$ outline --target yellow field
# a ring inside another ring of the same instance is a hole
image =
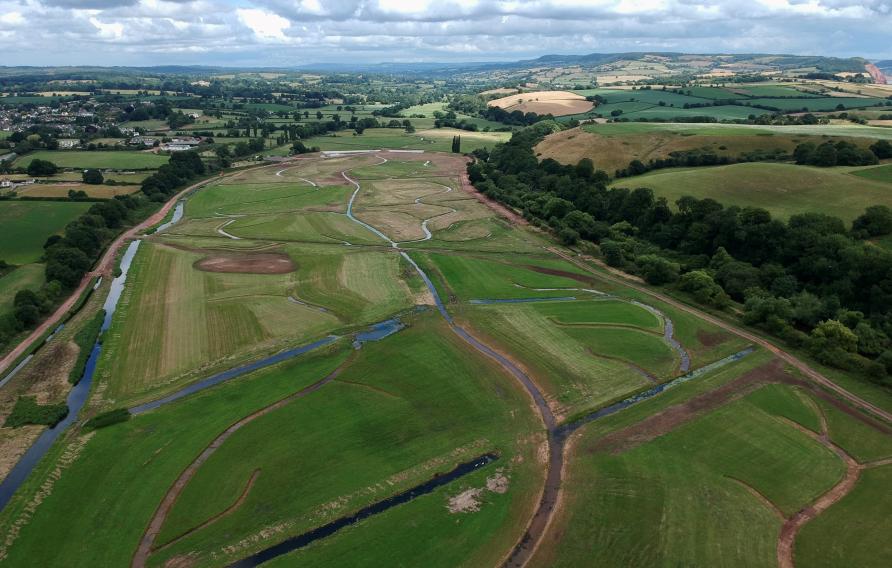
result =
[[[508,111],[533,112],[537,114],[551,114],[555,116],[560,116],[583,113],[592,109],[594,105],[581,96],[567,91],[536,91],[517,94],[493,100],[488,103],[489,106],[498,107]]]

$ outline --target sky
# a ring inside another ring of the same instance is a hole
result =
[[[805,55],[862,56],[872,60],[892,59],[892,0],[285,0],[0,0],[0,38],[4,65],[205,65],[283,67],[316,63],[453,62],[511,61],[555,53],[574,54],[637,51],[672,51],[694,53],[779,53]]]

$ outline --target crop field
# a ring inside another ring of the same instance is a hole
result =
[[[130,170],[135,169],[155,169],[168,162],[169,157],[165,155],[133,151],[37,151],[17,159],[14,165],[25,169],[35,158],[49,161],[60,167],[73,168],[104,168]]]
[[[90,207],[90,203],[55,202],[0,201],[0,224],[3,228],[4,239],[0,239],[0,258],[10,264],[25,264],[37,261],[43,254],[43,246],[49,236],[61,233],[66,225],[81,215]]]
[[[871,205],[892,205],[892,196],[886,183],[832,169],[772,163],[746,163],[705,168],[667,169],[615,182],[614,186],[631,188],[644,187],[652,188],[657,196],[666,197],[671,204],[684,195],[702,198],[710,197],[724,204],[765,208],[780,219],[799,213],[833,211],[835,215],[849,222]]]
[[[518,111],[526,113],[531,112],[542,115],[547,114],[559,116],[583,113],[593,108],[593,103],[586,101],[585,97],[569,91],[535,91],[516,94],[489,101],[487,105],[501,108],[507,111]]]

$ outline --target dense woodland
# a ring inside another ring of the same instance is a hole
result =
[[[485,194],[522,211],[526,218],[554,230],[565,244],[574,245],[586,240],[598,244],[606,263],[639,274],[652,284],[669,286],[712,308],[728,310],[737,302],[747,323],[766,329],[796,347],[807,349],[826,364],[860,372],[877,382],[892,386],[892,349],[892,254],[864,239],[892,233],[892,211],[883,206],[871,207],[848,227],[837,217],[814,213],[795,215],[786,222],[772,218],[768,211],[758,208],[727,207],[711,199],[681,198],[673,206],[663,198],[656,198],[650,189],[607,189],[608,175],[586,158],[573,167],[548,159],[538,162],[532,147],[560,125],[544,121],[514,134],[510,141],[490,151],[476,151],[477,160],[467,168],[472,182]]]

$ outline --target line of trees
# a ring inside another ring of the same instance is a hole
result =
[[[469,178],[482,193],[522,211],[532,222],[553,229],[565,244],[572,245],[582,240],[598,243],[606,263],[641,275],[651,284],[672,285],[706,305],[724,310],[734,301],[742,303],[745,322],[767,329],[793,345],[809,349],[820,362],[855,371],[892,387],[892,253],[862,239],[892,233],[892,211],[884,206],[871,207],[849,227],[836,217],[817,213],[794,215],[786,222],[773,218],[764,208],[725,206],[711,199],[679,198],[674,211],[665,198],[656,198],[651,189],[608,189],[608,176],[587,159],[568,167],[548,158],[539,163],[532,147],[555,128],[555,124],[539,123],[516,133],[510,141],[489,151],[474,151],[477,160],[468,166]]]
[[[96,203],[89,208],[82,216],[67,225],[63,234],[50,236],[44,244],[45,284],[38,290],[25,289],[17,292],[13,302],[13,312],[0,319],[0,344],[4,344],[17,334],[36,325],[43,317],[51,312],[66,293],[77,286],[92,266],[105,246],[119,231],[122,225],[138,215],[142,200],[128,195]]]

